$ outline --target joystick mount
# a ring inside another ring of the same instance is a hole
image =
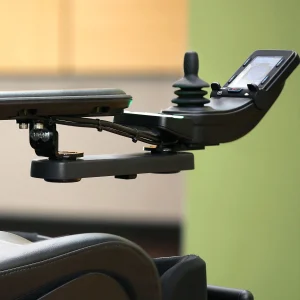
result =
[[[92,106],[94,102],[90,101],[90,114],[85,111],[84,115],[70,113],[59,116],[59,109],[55,110],[55,115],[47,114],[47,110],[54,111],[51,106],[40,106],[43,112],[42,116],[37,113],[33,115],[28,114],[15,117],[21,128],[26,128],[29,123],[30,145],[34,148],[37,155],[47,157],[43,159],[33,160],[31,167],[31,176],[53,182],[75,182],[83,178],[107,176],[112,176],[123,179],[135,179],[137,174],[148,173],[168,174],[194,169],[194,154],[183,151],[202,150],[209,146],[214,146],[236,140],[246,135],[257,125],[277,99],[281,92],[287,79],[299,64],[300,60],[297,52],[284,50],[261,50],[253,53],[246,61],[223,86],[216,82],[211,84],[210,100],[206,97],[209,84],[198,76],[199,66],[198,54],[194,52],[187,52],[184,57],[183,67],[184,76],[173,84],[176,97],[171,101],[173,105],[159,113],[145,113],[125,111],[122,109],[132,100],[122,92],[117,93],[121,96],[112,95],[115,105],[119,105],[120,110],[115,110],[113,122],[88,118],[101,115],[101,111],[95,111]],[[124,155],[112,155],[84,156],[82,152],[58,152],[58,135],[56,124],[72,126],[94,128],[101,132],[103,130],[129,138],[134,142],[143,142],[149,145],[145,147],[143,153]],[[102,102],[101,90],[91,91]],[[80,97],[87,97],[89,92],[80,92]],[[264,78],[260,78],[262,73],[261,66],[266,73]],[[105,90],[105,97],[111,97],[109,91]],[[63,106],[63,112],[68,112],[67,106]],[[277,62],[271,60],[277,58]]]

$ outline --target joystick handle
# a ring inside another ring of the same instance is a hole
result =
[[[199,60],[198,55],[196,52],[190,51],[191,52],[186,52],[184,58],[184,75],[186,76],[193,75],[198,76],[199,66]]]
[[[209,84],[198,77],[199,65],[199,60],[197,52],[190,51],[185,53],[184,60],[184,77],[174,83],[172,86],[180,89],[174,92],[179,97],[171,101],[179,106],[199,106],[201,107],[210,102],[203,97],[208,93],[201,88],[209,87]]]
[[[199,65],[199,60],[197,52],[191,51],[185,53],[184,60],[184,77],[179,80],[173,84],[173,87],[184,88],[202,88],[209,87],[209,84],[202,80],[198,77]]]

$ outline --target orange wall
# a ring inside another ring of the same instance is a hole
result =
[[[12,74],[21,73],[94,73],[110,73],[114,74],[127,73],[153,73],[157,74],[180,72],[182,55],[186,46],[187,16],[187,0],[150,0],[98,0],[32,0],[22,1],[14,0],[8,1],[0,0],[0,35],[1,39],[0,56],[0,73],[8,73]]]

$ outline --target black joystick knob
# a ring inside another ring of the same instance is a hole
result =
[[[209,87],[209,84],[198,77],[199,63],[198,54],[195,52],[186,52],[184,58],[184,77],[179,80],[173,84],[173,87],[180,88],[179,90],[175,91],[175,95],[179,96],[171,101],[179,106],[199,106],[201,107],[210,102],[209,100],[203,97],[208,93],[202,88]]]

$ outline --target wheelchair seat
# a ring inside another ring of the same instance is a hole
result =
[[[52,238],[34,233],[18,232],[12,233],[0,232],[0,299],[37,300],[101,299],[106,300],[220,300],[253,300],[253,295],[248,291],[211,286],[207,286],[206,277],[206,264],[201,258],[195,255],[156,258],[152,259],[138,246],[128,240],[114,235],[94,233],[90,234],[80,234],[56,238]]]
[[[161,286],[158,272],[153,261],[140,247],[125,239],[114,235],[93,233],[89,234],[81,234],[50,239],[33,243],[17,235],[5,232],[0,232],[0,299],[18,299],[22,300],[33,299],[53,300],[68,299],[103,299],[124,300],[135,299],[152,300],[161,299]]]

